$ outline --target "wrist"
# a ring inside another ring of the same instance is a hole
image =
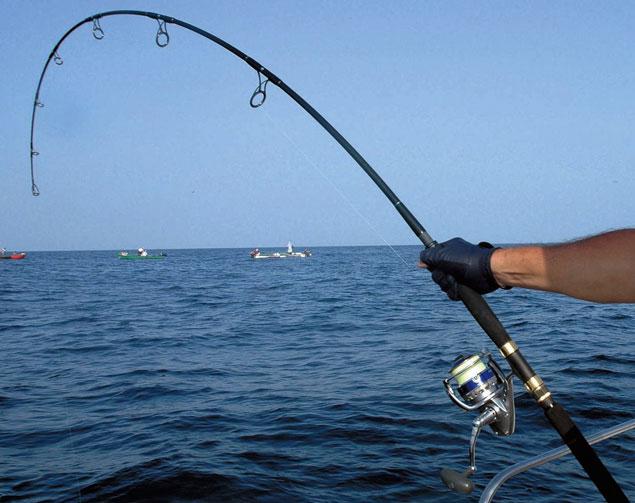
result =
[[[494,280],[501,289],[509,289],[513,286],[509,284],[509,279],[506,274],[504,265],[505,261],[505,255],[507,250],[500,248],[496,248],[490,257],[490,269]]]
[[[528,246],[524,247],[515,247],[503,249],[497,249],[492,256],[490,265],[494,279],[503,288],[517,287],[544,290],[549,290],[547,283],[547,275],[545,259],[545,248],[538,246]]]

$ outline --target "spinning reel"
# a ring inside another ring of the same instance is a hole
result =
[[[482,352],[469,356],[461,355],[457,357],[450,372],[451,377],[443,381],[448,395],[453,402],[462,409],[469,411],[479,410],[480,414],[474,419],[472,429],[469,449],[470,465],[462,474],[449,468],[444,468],[441,473],[441,478],[446,486],[461,494],[470,494],[474,488],[474,483],[467,478],[476,471],[475,460],[475,449],[478,436],[484,426],[489,425],[496,435],[509,436],[515,431],[515,413],[513,391],[513,373],[506,377],[500,367],[492,358],[491,353]]]

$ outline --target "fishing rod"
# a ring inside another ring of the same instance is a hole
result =
[[[143,16],[157,21],[158,27],[155,42],[160,47],[166,47],[170,40],[167,28],[168,24],[176,25],[205,37],[241,59],[258,73],[258,85],[250,98],[250,107],[257,108],[265,102],[267,86],[270,82],[283,91],[299,105],[333,137],[374,182],[391,203],[420,241],[428,248],[440,246],[371,166],[333,126],[307,102],[277,76],[257,61],[222,39],[198,27],[183,21],[157,13],[133,10],[116,10],[95,14],[77,23],[64,34],[51,51],[41,74],[36,91],[31,122],[31,140],[30,147],[32,194],[37,197],[40,193],[34,179],[34,158],[39,155],[34,146],[34,129],[37,109],[44,106],[39,97],[44,77],[52,60],[57,66],[64,63],[57,51],[67,37],[82,25],[92,23],[93,36],[98,40],[103,39],[105,35],[99,21],[106,17],[121,15]],[[605,499],[610,502],[628,502],[626,496],[578,428],[529,364],[483,297],[465,285],[459,285],[458,291],[460,299],[477,322],[494,343],[508,363],[514,375],[522,381],[525,387],[542,408],[546,417],[556,430]],[[493,381],[496,376],[502,383],[495,392],[489,391],[486,385],[471,391],[467,401],[477,396],[472,403],[468,404],[451,395],[453,401],[467,410],[483,410],[477,425],[475,420],[470,451],[471,465],[463,475],[447,468],[442,476],[449,487],[464,487],[468,493],[471,482],[467,478],[475,469],[473,461],[475,439],[483,424],[489,424],[496,433],[505,435],[513,432],[513,412],[508,403],[510,394],[513,408],[513,391],[511,387],[511,377],[507,378],[489,362],[471,360],[467,363],[462,361],[452,369],[462,388],[482,375]],[[449,394],[453,394],[451,385],[448,381],[445,386]]]

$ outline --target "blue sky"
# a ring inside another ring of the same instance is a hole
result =
[[[635,224],[635,31],[633,2],[520,2],[250,1],[178,2],[120,1],[4,2],[0,41],[2,115],[0,245],[12,250],[152,249],[226,247],[283,247],[289,239],[299,246],[395,244],[418,244],[418,240],[369,178],[312,118],[279,89],[269,85],[266,104],[254,111],[248,101],[257,84],[257,74],[239,59],[199,36],[169,24],[170,44],[162,50],[154,42],[158,23],[148,18],[116,16],[100,21],[106,38],[96,41],[88,24],[74,32],[59,49],[65,64],[49,67],[42,88],[35,129],[36,180],[42,195],[30,195],[29,142],[32,105],[40,72],[54,44],[75,23],[95,13],[119,9],[147,10],[172,16],[216,34],[262,63],[308,101],[351,142],[438,241],[458,235],[473,241],[528,242],[564,240]]]

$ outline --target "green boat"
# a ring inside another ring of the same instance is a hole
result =
[[[147,254],[144,249],[143,254],[139,253],[135,253],[121,252],[118,255],[120,259],[132,260],[155,259],[162,259],[167,257],[167,254],[162,252],[156,255]]]

